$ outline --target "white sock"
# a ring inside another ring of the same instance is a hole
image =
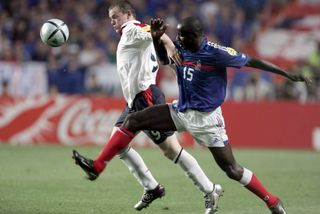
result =
[[[248,169],[244,168],[243,169],[243,175],[239,182],[244,186],[248,185],[250,182],[252,178],[253,174],[253,172]]]
[[[129,170],[134,176],[140,184],[140,185],[144,187],[145,190],[152,190],[156,188],[158,184],[158,183],[155,179],[152,174],[147,167],[142,158],[135,150],[129,147],[127,150],[120,154],[117,155],[128,168]]]
[[[174,162],[179,164],[180,167],[184,170],[187,177],[189,177],[198,188],[198,189],[204,193],[204,195],[212,192],[214,188],[214,184],[210,181],[201,168],[195,158],[182,148],[180,152],[178,155],[175,159]]]

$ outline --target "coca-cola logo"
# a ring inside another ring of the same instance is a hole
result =
[[[27,99],[12,98],[12,102],[4,104],[1,109],[0,126],[0,139],[12,143],[31,143],[35,139],[39,137],[41,141],[40,131],[51,125],[46,124],[48,113],[48,109],[52,105],[54,101],[45,97],[31,97]],[[1,99],[0,103],[2,103],[3,99]]]
[[[99,98],[89,98],[69,96],[57,96],[53,98],[46,97],[15,99],[8,101],[0,98],[0,102],[3,106],[0,110],[0,140],[7,143],[16,144],[48,143],[55,144],[60,143],[66,145],[104,145],[109,138],[115,123],[121,114],[124,102],[118,100]],[[146,135],[142,133],[136,136],[132,144],[139,146],[155,146],[152,142]]]
[[[91,143],[102,145],[106,143],[106,141],[110,135],[115,122],[119,116],[121,112],[117,109],[108,111],[101,109],[93,110],[93,102],[89,99],[81,99],[74,103],[68,108],[65,111],[58,122],[57,127],[57,134],[58,138],[63,144],[68,145],[74,145],[93,144]]]

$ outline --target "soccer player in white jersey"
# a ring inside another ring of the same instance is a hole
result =
[[[150,106],[161,104],[165,104],[165,98],[163,94],[155,84],[155,81],[158,69],[158,65],[149,26],[141,23],[135,19],[135,13],[130,3],[126,1],[121,0],[113,2],[109,8],[109,17],[114,28],[121,36],[117,49],[117,68],[120,79],[124,97],[127,103],[127,105],[122,114],[116,123],[111,138],[118,138],[119,132],[122,134],[121,127],[128,114],[145,109]],[[205,203],[206,213],[213,213],[216,208],[218,198],[222,193],[222,188],[219,184],[214,185],[206,176],[195,159],[179,145],[173,131],[159,131],[155,130],[144,131],[163,152],[165,156],[180,166],[185,173],[199,189],[205,197]],[[113,155],[117,154],[144,188],[145,191],[140,201],[135,205],[135,209],[140,210],[146,207],[154,200],[162,197],[165,193],[165,189],[154,178],[141,157],[133,148],[126,146],[122,148],[113,150]],[[98,157],[94,161],[90,159],[85,158],[76,151],[73,152],[73,157],[78,165],[86,172],[90,180],[95,180],[104,169],[107,161],[105,160],[104,149]],[[163,39],[171,40],[164,34]],[[173,44],[171,49],[175,50]],[[107,143],[105,147],[110,147]]]

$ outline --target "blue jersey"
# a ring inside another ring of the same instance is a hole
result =
[[[196,54],[182,48],[178,42],[175,42],[176,48],[180,51],[183,61],[183,65],[176,67],[177,78],[179,87],[179,99],[177,107],[178,111],[185,112],[188,108],[202,112],[206,112],[213,111],[223,103],[226,95],[227,81],[227,76],[226,67],[234,67],[239,68],[247,63],[249,56],[238,52],[231,48],[218,45],[204,39],[201,44],[199,51]]]

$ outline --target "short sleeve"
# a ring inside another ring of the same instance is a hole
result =
[[[127,32],[127,36],[129,39],[129,40],[137,42],[142,41],[152,41],[152,37],[150,33],[150,27],[148,25],[141,27],[143,26],[135,26],[135,25],[130,28],[129,28]]]
[[[234,67],[239,68],[245,65],[248,61],[249,60],[249,56],[240,52],[238,52],[235,50],[229,47],[219,46],[217,49],[216,61],[216,65],[224,67]]]

